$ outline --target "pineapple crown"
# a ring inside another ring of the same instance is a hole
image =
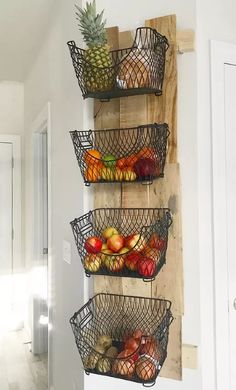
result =
[[[75,6],[77,9],[76,13],[77,17],[76,18],[79,22],[78,24],[82,33],[83,38],[88,47],[91,48],[97,46],[102,46],[107,44],[107,37],[105,28],[106,20],[102,20],[104,9],[100,14],[96,14],[96,5],[95,0],[90,3],[86,2],[86,7],[83,9],[76,5]]]

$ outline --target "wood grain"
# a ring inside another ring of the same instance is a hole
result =
[[[94,187],[94,207],[169,207],[172,212],[174,221],[169,234],[169,242],[166,263],[154,282],[146,283],[139,279],[98,276],[94,277],[94,289],[96,293],[104,292],[151,297],[160,297],[172,300],[172,309],[175,319],[171,326],[168,349],[168,356],[160,375],[165,377],[180,380],[182,376],[182,349],[181,316],[183,312],[183,280],[182,257],[181,210],[181,194],[179,168],[177,161],[177,88],[176,41],[176,15],[147,20],[146,25],[155,28],[169,39],[170,48],[167,53],[165,81],[163,87],[163,95],[158,97],[151,95],[135,96],[113,99],[99,110],[98,102],[95,102],[95,113],[98,112],[95,118],[95,128],[109,128],[128,127],[157,122],[167,122],[171,132],[168,143],[168,153],[164,179],[155,180],[151,187],[137,183],[117,184],[101,184]],[[118,29],[111,29],[112,39],[115,39],[115,46],[119,40],[120,47],[130,47],[133,41],[133,34],[127,31],[118,34]]]
[[[158,97],[151,95],[147,95],[148,119],[148,123],[155,123],[153,122],[161,123],[165,122],[169,124],[170,134],[168,141],[168,149],[167,162],[177,162],[177,56],[176,33],[176,15],[172,15],[148,20],[145,23],[146,26],[154,28],[163,35],[167,37],[169,44],[169,48],[166,53],[166,61],[165,74],[163,86],[163,91],[162,95]]]
[[[112,99],[108,102],[101,102],[95,99],[94,104],[94,128],[98,129],[120,128],[120,104],[119,99]],[[94,208],[112,208],[121,207],[121,188],[120,184],[105,183],[105,184],[94,185]],[[94,293],[104,292],[122,294],[123,292],[121,278],[102,276],[93,277]],[[107,30],[108,38],[108,42],[112,49],[115,50],[119,48],[119,31],[118,27],[112,27]]]
[[[167,353],[167,357],[165,362],[160,372],[160,376],[163,377],[178,380],[182,380],[182,316],[177,316],[179,317],[175,317],[169,329],[169,339]]]

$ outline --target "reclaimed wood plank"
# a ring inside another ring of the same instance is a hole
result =
[[[167,37],[169,43],[169,47],[166,53],[166,61],[165,74],[163,86],[163,92],[161,96],[157,97],[153,95],[147,95],[148,119],[149,124],[154,122],[161,123],[165,122],[169,124],[170,134],[168,141],[168,147],[169,151],[167,157],[167,162],[177,162],[177,54],[176,31],[176,15],[171,15],[153,19],[146,20],[145,25],[148,27],[154,28],[163,35]]]

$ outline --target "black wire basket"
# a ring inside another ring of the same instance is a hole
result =
[[[164,170],[167,148],[167,141],[169,134],[168,126],[166,123],[162,124],[158,124],[154,123],[131,128],[101,130],[91,131],[71,131],[70,133],[74,147],[75,154],[86,186],[95,183],[128,182],[145,182],[151,184],[153,180],[164,176]]]
[[[91,299],[78,311],[73,316],[70,321],[79,353],[81,357],[85,372],[114,377],[126,380],[137,382],[149,386],[154,385],[157,377],[165,361],[167,354],[169,327],[173,319],[171,312],[171,302],[167,300],[150,298],[118,295],[101,293],[96,295]]]
[[[104,275],[120,277],[127,277],[140,278],[146,281],[153,281],[166,261],[166,252],[168,244],[168,230],[172,222],[172,218],[169,209],[165,208],[158,208],[154,209],[148,208],[100,208],[89,212],[79,218],[74,219],[71,224],[78,252],[87,276],[94,275]]]
[[[168,40],[154,29],[147,27],[141,27],[136,29],[135,38],[132,47],[123,49],[110,51],[108,54],[109,57],[107,63],[113,65],[105,66],[92,62],[86,50],[77,47],[74,41],[69,41],[68,44],[78,83],[82,92],[83,98],[89,98],[87,97],[97,98],[103,101],[118,97],[152,93],[157,95],[161,95],[165,69],[165,57],[168,46]]]

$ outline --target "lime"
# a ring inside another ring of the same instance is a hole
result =
[[[109,154],[105,155],[102,159],[102,160],[105,166],[111,168],[115,167],[116,163],[116,158],[115,156],[111,154]]]

